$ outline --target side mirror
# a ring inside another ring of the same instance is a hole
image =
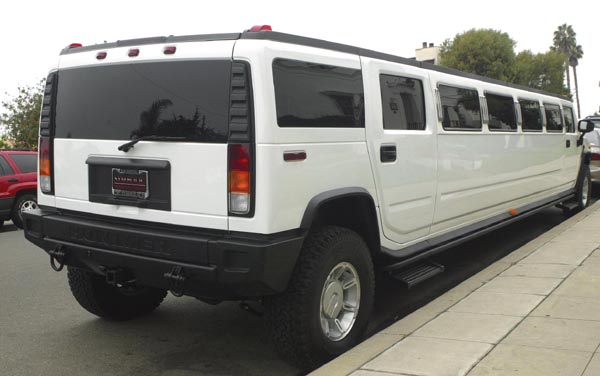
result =
[[[594,130],[594,124],[592,121],[583,119],[585,120],[580,120],[578,123],[578,127],[579,131],[583,133],[587,133],[590,132]]]

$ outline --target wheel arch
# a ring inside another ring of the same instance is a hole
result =
[[[376,209],[375,201],[370,193],[365,189],[361,187],[346,187],[323,192],[317,195],[310,200],[305,210],[301,224],[301,228],[307,231],[316,226],[327,225],[335,225],[347,228],[352,230],[359,234],[365,241],[374,259],[377,259],[381,253],[381,248],[379,228],[379,222]]]

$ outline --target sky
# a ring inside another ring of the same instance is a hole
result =
[[[415,57],[415,50],[425,42],[440,44],[446,39],[473,28],[490,28],[508,33],[513,40],[517,41],[516,52],[528,49],[535,53],[547,51],[552,42],[553,32],[561,23],[571,24],[577,35],[577,43],[583,46],[584,54],[577,68],[582,118],[600,109],[600,2],[587,0],[554,1],[506,0],[499,2],[462,0],[394,1],[375,0],[363,1],[342,1],[306,0],[289,2],[255,0],[251,1],[123,0],[81,1],[51,0],[3,1],[0,14],[0,33],[3,37],[5,46],[0,49],[0,99],[5,100],[16,93],[18,86],[34,84],[47,75],[47,71],[57,62],[60,50],[70,43],[77,42],[86,45],[126,39],[156,36],[239,32],[259,24],[269,24],[277,31],[353,45],[405,57]]]

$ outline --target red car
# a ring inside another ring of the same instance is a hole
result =
[[[11,219],[16,226],[23,229],[22,212],[37,208],[37,152],[26,150],[8,150],[0,149],[0,228],[4,221]]]

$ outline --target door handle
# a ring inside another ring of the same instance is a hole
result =
[[[569,148],[571,144],[571,141],[570,140],[566,140],[566,147]]]
[[[19,181],[20,180],[16,178],[13,178],[6,180],[10,183],[14,183]]]
[[[391,145],[389,144],[385,145],[381,145],[380,150],[380,161],[385,163],[386,162],[392,162],[396,161],[397,154],[396,151],[396,145],[394,144]]]

